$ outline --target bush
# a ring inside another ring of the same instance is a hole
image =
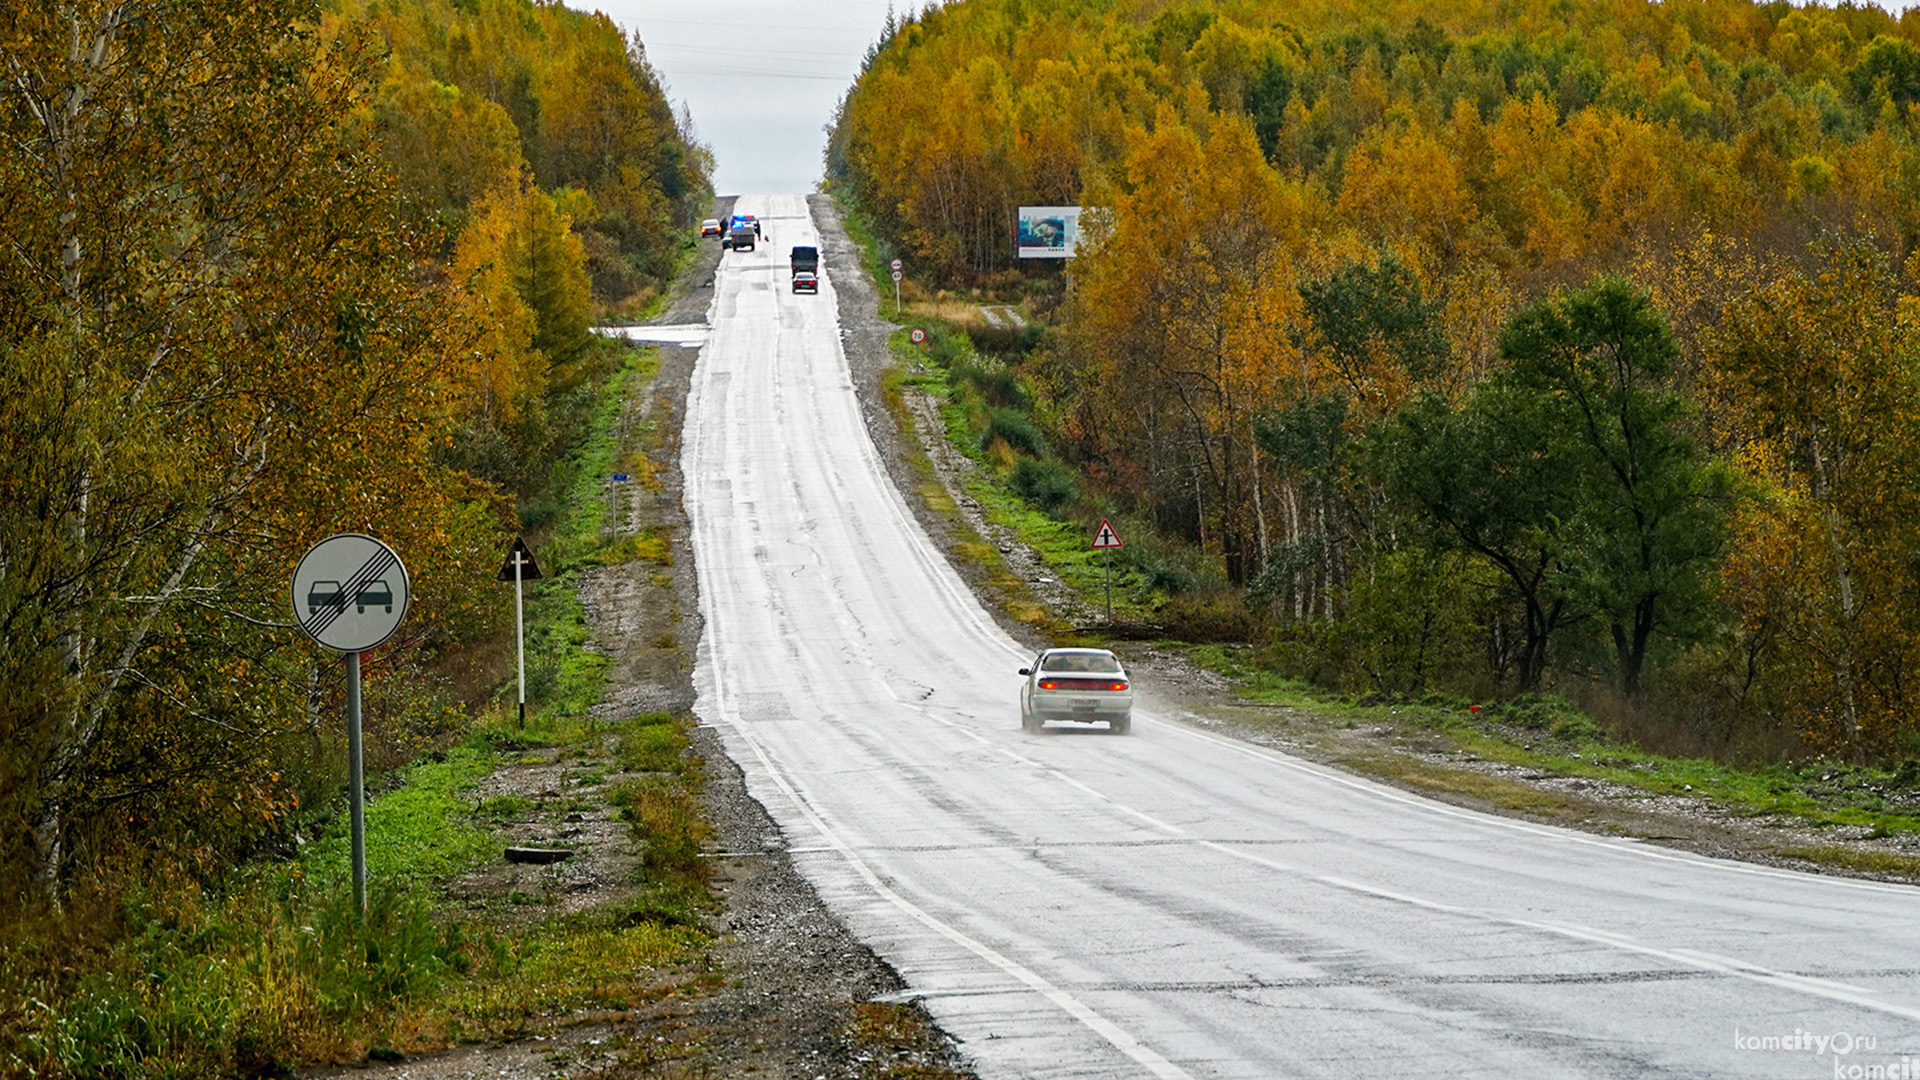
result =
[[[1166,628],[1168,636],[1184,641],[1196,643],[1244,643],[1253,637],[1257,621],[1247,609],[1237,591],[1221,590],[1202,593],[1187,593],[1173,597],[1160,613],[1160,620]]]
[[[1011,481],[1014,488],[1023,498],[1050,514],[1056,515],[1074,500],[1076,493],[1076,481],[1070,470],[1056,460],[1023,458],[1016,465]]]
[[[1452,683],[1477,667],[1479,632],[1471,606],[1475,590],[1463,588],[1472,572],[1464,559],[1416,550],[1371,553],[1355,573],[1347,601],[1347,613],[1340,625],[1341,651],[1356,683],[1363,678],[1369,691],[1393,695],[1414,695],[1426,690],[1433,679]]]
[[[1048,448],[1044,438],[1029,416],[1018,410],[1007,408],[993,408],[989,414],[986,431],[981,437],[980,448],[986,451],[996,440],[1003,441],[1014,449],[1035,458],[1047,457]]]
[[[955,364],[951,373],[954,382],[966,385],[982,400],[992,405],[1025,412],[1031,409],[1032,399],[1013,373],[1003,365],[991,362],[981,363],[968,359]]]
[[[1147,590],[1172,596],[1192,591],[1198,585],[1198,577],[1188,566],[1168,558],[1155,556],[1141,560],[1135,564],[1141,581]]]
[[[1044,326],[1030,323],[1023,326],[989,326],[976,328],[970,333],[974,346],[983,352],[1005,357],[1022,357],[1037,348],[1044,336]]]
[[[927,329],[928,339],[926,348],[929,359],[940,368],[950,370],[968,354],[964,337],[936,326]]]
[[[1496,705],[1492,711],[1496,719],[1525,729],[1544,732],[1555,738],[1573,742],[1597,741],[1603,738],[1603,732],[1594,720],[1563,698],[1553,695],[1529,695]]]

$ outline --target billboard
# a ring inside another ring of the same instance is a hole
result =
[[[1018,209],[1018,231],[1017,248],[1019,258],[1068,258],[1074,255],[1078,237],[1078,225],[1081,209],[1076,206],[1024,207]]]

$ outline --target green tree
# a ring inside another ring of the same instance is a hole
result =
[[[1691,410],[1681,396],[1664,384],[1679,350],[1670,325],[1645,294],[1617,279],[1607,279],[1521,311],[1509,324],[1501,345],[1510,365],[1505,378],[1546,422],[1547,456],[1559,465],[1557,483],[1577,493],[1568,558],[1575,597],[1606,622],[1623,691],[1640,694],[1648,650],[1658,633],[1684,638],[1697,631],[1707,595],[1703,585],[1719,558],[1726,535],[1732,482],[1728,468],[1704,454],[1683,426]]]
[[[1577,614],[1568,562],[1576,500],[1561,471],[1564,463],[1554,451],[1555,433],[1536,396],[1498,379],[1476,388],[1459,407],[1432,393],[1421,394],[1370,436],[1368,451],[1384,489],[1412,527],[1413,538],[1442,550],[1457,549],[1480,555],[1497,570],[1508,602],[1519,608],[1521,638],[1514,651],[1514,677],[1520,691],[1531,692],[1540,688],[1555,634]],[[1494,648],[1496,668],[1504,664],[1507,649]]]

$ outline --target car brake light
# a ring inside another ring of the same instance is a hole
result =
[[[1084,678],[1044,678],[1037,683],[1038,689],[1049,690],[1079,690],[1126,691],[1129,684],[1125,681]]]

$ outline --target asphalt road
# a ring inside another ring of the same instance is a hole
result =
[[[816,237],[801,196],[741,198],[778,242],[723,258],[685,418],[683,461],[705,626],[696,678],[699,718],[716,726],[785,834],[797,864],[857,935],[893,964],[986,1077],[1920,1077],[1920,893],[1911,888],[1774,870],[1468,812],[1201,731],[1145,703],[1129,736],[1019,729],[1016,670],[1032,657],[999,629],[919,527],[890,482],[862,423],[836,320],[831,266],[816,297],[789,292],[786,248]]]

